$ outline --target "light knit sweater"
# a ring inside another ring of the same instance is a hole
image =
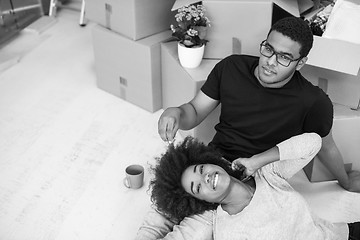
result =
[[[258,170],[255,174],[256,190],[250,204],[239,213],[235,215],[230,215],[219,206],[217,210],[214,214],[214,239],[224,240],[229,239],[242,239],[293,240],[297,239],[302,240],[333,240],[348,239],[348,231],[347,224],[332,224],[314,215],[305,200],[299,193],[294,190],[286,180],[291,177],[308,163],[317,153],[321,146],[321,138],[315,134],[304,134],[292,138],[277,145],[280,153],[280,161],[269,164]]]
[[[220,240],[246,239],[253,240],[269,240],[273,239],[280,240],[326,240],[348,240],[348,228],[346,223],[341,223],[333,224],[322,219],[313,214],[306,201],[299,193],[294,190],[286,180],[291,177],[308,163],[317,153],[321,147],[321,139],[319,135],[312,133],[306,133],[301,135],[293,137],[277,145],[280,153],[280,161],[275,162],[267,165],[258,170],[255,174],[256,189],[250,204],[239,213],[234,215],[230,215],[219,206],[216,211],[208,211],[202,214],[186,218],[178,225],[175,225],[172,231],[164,237],[164,233],[169,226],[169,221],[165,221],[159,220],[159,214],[152,213],[151,218],[145,220],[137,235],[137,240],[150,239],[154,239],[181,240],[185,239],[198,240],[207,240],[211,239]]]

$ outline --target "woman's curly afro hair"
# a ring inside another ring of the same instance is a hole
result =
[[[192,165],[201,164],[214,164],[220,166],[231,175],[235,177],[239,177],[237,172],[234,173],[229,162],[223,159],[219,152],[213,148],[205,145],[192,137],[186,137],[183,142],[175,146],[174,145],[170,145],[165,153],[160,157],[156,158],[157,164],[151,168],[154,173],[154,178],[150,181],[151,199],[158,211],[174,221],[180,221],[184,218],[196,214],[202,213],[207,210],[215,209],[218,205],[217,203],[210,203],[196,198],[185,191],[181,184],[181,177],[186,168]]]

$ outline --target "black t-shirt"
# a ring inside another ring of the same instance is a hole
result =
[[[308,81],[297,71],[289,82],[280,88],[267,88],[262,86],[254,75],[254,71],[258,64],[258,57],[242,55],[231,55],[218,63],[211,72],[201,89],[207,96],[220,101],[221,105],[220,122],[215,127],[216,133],[210,145],[216,147],[229,161],[239,157],[249,157],[255,154],[262,152],[291,137],[306,132],[315,132],[324,137],[329,133],[333,122],[333,106],[328,96],[319,88]]]

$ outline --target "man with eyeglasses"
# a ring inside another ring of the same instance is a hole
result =
[[[199,92],[191,101],[180,106],[166,109],[161,116],[158,123],[158,131],[161,138],[165,141],[173,141],[178,129],[188,130],[193,128],[202,122],[220,103],[221,111],[219,122],[215,127],[216,133],[209,145],[215,147],[224,157],[231,162],[238,158],[247,158],[264,151],[293,136],[308,132],[315,132],[322,137],[322,148],[318,154],[319,158],[336,178],[341,186],[349,191],[360,192],[360,172],[354,171],[347,174],[344,168],[343,159],[333,139],[331,131],[333,120],[333,106],[328,96],[319,88],[313,85],[303,77],[299,71],[306,63],[308,54],[313,45],[313,35],[309,26],[300,18],[290,17],[279,20],[272,26],[265,40],[261,42],[259,50],[259,57],[243,55],[232,55],[223,59],[213,69]],[[140,228],[139,236],[143,235]]]

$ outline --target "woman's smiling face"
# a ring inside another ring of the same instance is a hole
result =
[[[197,198],[208,202],[219,203],[226,197],[230,189],[230,184],[231,178],[225,170],[219,166],[211,164],[200,164],[189,166],[183,173],[181,179],[181,183],[185,191]]]

